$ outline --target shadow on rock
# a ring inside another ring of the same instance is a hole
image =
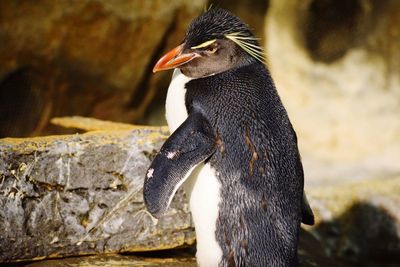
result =
[[[317,234],[325,250],[329,257],[334,258],[346,264],[346,266],[366,266],[370,267],[381,266],[400,266],[400,222],[396,216],[390,213],[390,211],[380,206],[376,206],[366,203],[356,203],[339,217],[327,222],[322,222],[311,231]]]

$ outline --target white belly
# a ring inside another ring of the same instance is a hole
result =
[[[220,184],[217,178],[215,170],[208,164],[201,163],[195,169],[185,186],[185,191],[188,186],[191,191],[190,200],[190,207],[195,226],[197,245],[197,252],[196,256],[199,267],[210,267],[217,266],[222,257],[222,251],[216,239],[216,223],[219,211],[220,189]]]
[[[189,177],[184,184],[184,188],[189,201],[190,207],[196,230],[197,248],[197,262],[200,267],[209,267],[218,266],[222,256],[222,251],[216,239],[215,233],[218,214],[218,207],[220,199],[220,184],[217,178],[215,170],[208,164],[200,163],[193,170]],[[186,90],[184,86],[190,79],[182,74],[178,69],[175,69],[171,83],[168,89],[166,103],[166,117],[169,129],[171,133],[177,129],[186,119],[188,115],[185,104],[185,96]]]

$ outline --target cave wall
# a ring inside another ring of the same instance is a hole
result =
[[[298,133],[300,146],[309,176],[313,176],[337,179],[339,173],[344,178],[366,175],[392,175],[400,172],[400,94],[400,13],[400,3],[396,1],[354,0],[338,1],[321,0],[294,1],[271,1],[269,13],[266,19],[267,49],[269,65],[278,89]]]
[[[126,0],[117,2],[88,0],[80,1],[63,1],[42,0],[38,1],[0,1],[0,104],[0,137],[35,135],[57,131],[48,124],[50,117],[65,115],[83,115],[112,120],[134,122],[139,120],[157,93],[158,83],[170,75],[166,73],[150,76],[152,66],[159,56],[183,37],[186,26],[205,6],[205,0],[182,0],[169,2],[165,1]]]

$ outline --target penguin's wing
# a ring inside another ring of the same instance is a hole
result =
[[[202,114],[193,111],[189,116],[182,124],[166,141],[159,152],[154,159],[146,174],[143,190],[144,200],[146,206],[148,210],[154,217],[159,218],[167,209],[173,197],[178,189],[188,177],[195,166],[205,160],[213,154],[215,149],[215,138],[211,126]]]
[[[303,195],[302,212],[302,223],[308,225],[314,225],[314,215],[312,210],[309,204],[308,200],[304,191],[303,190]]]

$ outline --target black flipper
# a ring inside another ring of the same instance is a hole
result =
[[[159,218],[167,209],[173,197],[177,190],[189,175],[192,168],[212,155],[215,149],[215,138],[211,127],[208,121],[199,112],[193,112],[185,121],[166,141],[157,155],[154,159],[146,174],[143,191],[145,204],[148,210],[154,217]]]
[[[303,190],[303,195],[302,212],[302,223],[308,225],[314,225],[315,221],[314,219],[314,215],[311,208],[309,204],[306,196],[304,191]]]

